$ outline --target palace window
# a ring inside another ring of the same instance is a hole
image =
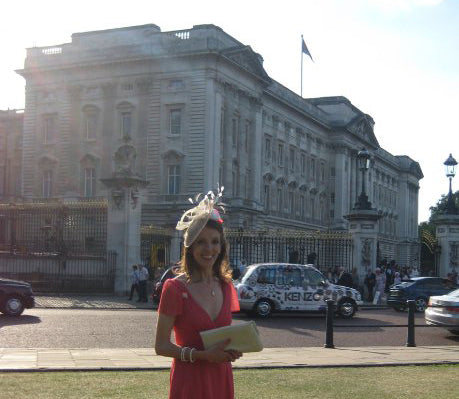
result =
[[[278,147],[278,165],[282,167],[284,163],[284,148],[283,144],[279,144]]]
[[[269,138],[265,138],[265,160],[268,161],[271,159],[271,139]]]
[[[123,111],[125,112],[121,112],[121,135],[123,138],[132,136],[132,112],[130,111]]]
[[[264,202],[265,210],[268,211],[269,211],[270,207],[270,186],[268,185],[264,185]]]
[[[290,148],[290,152],[289,156],[290,170],[293,171],[295,170],[295,150],[292,148]]]
[[[43,127],[43,143],[46,144],[53,143],[56,137],[56,119],[57,119],[55,114],[49,114],[43,116],[43,121],[42,119]]]
[[[52,170],[45,170],[44,172],[43,170],[42,189],[42,196],[45,198],[50,198],[52,195],[52,186],[53,180],[52,182],[53,175]]]
[[[169,115],[169,133],[173,135],[180,135],[181,133],[182,117],[182,110],[180,109],[171,109]]]
[[[87,197],[93,197],[95,196],[96,188],[96,173],[95,168],[85,168],[84,171],[84,196]]]
[[[178,165],[172,165],[168,166],[168,187],[167,192],[169,195],[173,195],[181,193],[180,192],[180,166]]]

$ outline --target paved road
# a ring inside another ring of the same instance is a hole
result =
[[[26,311],[24,315],[18,318],[9,318],[0,314],[0,347],[9,348],[143,348],[152,347],[154,340],[154,327],[156,323],[156,311],[135,309],[126,310],[58,309],[32,309]],[[298,315],[276,315],[266,320],[256,319],[265,347],[314,347],[323,346],[325,337],[325,318],[321,315]],[[335,327],[334,344],[340,347],[365,346],[403,346],[406,342],[407,328],[341,328]],[[336,324],[353,326],[385,323],[390,324],[406,324],[407,313],[398,313],[390,309],[382,310],[361,310],[355,318],[348,320],[336,319]],[[417,328],[416,333],[416,344],[425,346],[432,345],[459,345],[459,337],[439,328]],[[423,314],[416,314],[416,324],[424,324]],[[235,322],[248,319],[242,315],[236,315]]]

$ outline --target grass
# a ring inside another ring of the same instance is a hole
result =
[[[403,399],[407,398],[426,399],[455,399],[459,397],[459,386],[456,381],[459,374],[459,365],[442,365],[436,366],[384,367],[352,368],[309,368],[242,370],[234,370],[236,398],[277,399],[299,398],[303,399],[314,398],[326,399],[337,398],[341,399],[350,398],[355,399],[376,398],[380,399],[391,398]],[[0,398],[14,399],[32,398],[36,399],[63,398],[67,399],[128,398],[168,398],[169,371],[139,371],[137,372],[56,372],[0,373]]]

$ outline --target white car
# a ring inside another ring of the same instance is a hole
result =
[[[455,334],[459,334],[459,289],[457,289],[442,296],[431,296],[429,300],[428,305],[425,311],[425,320],[427,324],[440,326],[444,325],[453,326],[451,327],[444,327]]]
[[[240,283],[236,285],[241,311],[252,313],[260,317],[267,317],[274,311],[326,311],[326,300],[331,299],[335,301],[337,314],[345,318],[351,318],[363,302],[360,293],[355,289],[337,285],[331,283],[323,276],[321,272],[311,265],[290,264],[282,263],[262,263],[248,266]]]

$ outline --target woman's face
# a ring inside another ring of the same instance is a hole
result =
[[[211,269],[216,261],[222,249],[222,245],[220,232],[215,229],[206,226],[201,232],[194,242],[191,247],[193,257],[197,264],[203,269]]]

